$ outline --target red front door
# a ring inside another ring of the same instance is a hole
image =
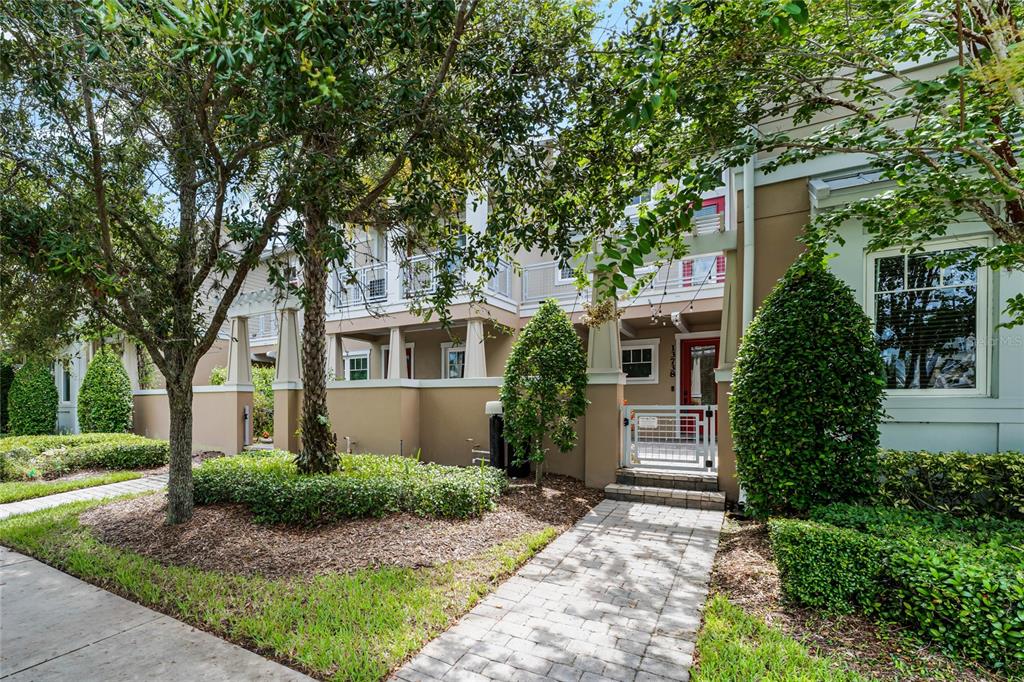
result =
[[[715,337],[703,339],[688,339],[680,341],[680,352],[679,393],[681,405],[717,405],[717,386],[714,375],[714,371],[718,363],[719,339]],[[683,419],[682,428],[684,432],[693,437],[700,435],[702,421],[694,412],[685,411],[682,415]]]

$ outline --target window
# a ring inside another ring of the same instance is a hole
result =
[[[658,383],[658,339],[637,341],[622,342],[622,369],[626,376],[626,383]]]
[[[463,378],[465,369],[465,360],[466,350],[464,345],[456,345],[449,342],[442,344],[442,377],[446,379]]]
[[[574,265],[567,263],[563,265],[559,265],[559,267],[556,279],[557,284],[562,284],[573,283],[575,279]]]
[[[369,379],[369,353],[365,351],[348,353],[344,354],[345,363],[344,376],[345,380],[365,380]]]
[[[942,249],[938,247],[923,253],[907,254],[886,251],[869,258],[869,303],[886,372],[886,386],[891,392],[927,390],[931,393],[951,394],[980,393],[986,388],[985,319],[985,280],[976,269],[966,268],[958,264],[942,267],[928,262],[940,254],[955,254],[965,249]]]
[[[408,378],[414,378],[414,355],[413,351],[414,347],[414,343],[407,343],[405,348],[406,360],[406,366]],[[381,345],[382,367],[381,376],[385,379],[389,378],[388,373],[390,357],[390,345]]]

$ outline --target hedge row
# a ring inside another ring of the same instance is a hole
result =
[[[294,463],[294,456],[287,452],[273,451],[267,454],[234,456],[205,461],[194,473],[196,504],[237,503],[247,505],[257,522],[306,525],[406,511],[423,516],[466,518],[495,508],[497,499],[507,486],[507,480],[501,471],[490,467],[463,468],[421,463],[414,459],[394,456],[360,455],[341,455],[339,471],[330,474],[300,475]]]
[[[1024,673],[1024,523],[1009,520],[959,519],[943,514],[883,508],[833,505],[813,510],[811,520],[776,519],[769,523],[771,542],[780,572],[784,597],[797,603],[837,612],[859,611],[882,618],[903,622],[944,646],[980,660],[995,669],[1012,674]]]
[[[940,453],[886,450],[881,452],[879,460],[879,488],[875,498],[879,504],[927,510],[945,511],[952,514],[965,516],[982,515],[1024,518],[1024,453],[1008,452],[981,454],[958,452]]]
[[[94,434],[51,436],[20,436],[0,438],[0,481],[53,478],[84,469],[100,469],[117,470],[154,468],[166,464],[169,457],[168,441],[150,439],[131,434]]]

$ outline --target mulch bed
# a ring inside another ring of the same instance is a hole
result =
[[[803,643],[816,655],[830,656],[842,661],[845,666],[873,679],[886,680],[916,680],[997,681],[1005,679],[965,660],[949,658],[926,644],[917,642],[912,636],[894,636],[902,633],[899,625],[881,626],[862,617],[828,615],[816,610],[799,608],[783,602],[778,571],[773,559],[766,526],[754,521],[729,519],[724,526],[712,573],[711,590],[722,594],[750,615],[759,617]]]
[[[192,521],[179,527],[164,524],[166,501],[164,494],[146,496],[90,509],[80,519],[102,542],[151,557],[163,563],[268,577],[305,576],[383,566],[421,567],[467,558],[504,541],[551,526],[562,532],[603,499],[603,492],[585,487],[581,482],[568,477],[548,475],[541,490],[528,481],[514,482],[509,492],[502,497],[497,510],[475,519],[455,520],[424,518],[404,513],[306,528],[254,524],[250,511],[239,505],[196,506]]]

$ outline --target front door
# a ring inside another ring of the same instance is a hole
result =
[[[717,386],[714,375],[714,371],[718,363],[719,338],[708,338],[706,339],[689,339],[680,341],[680,352],[681,364],[679,393],[681,405],[717,405]],[[684,417],[681,427],[685,437],[695,440],[699,440],[705,437],[703,419],[699,417],[699,413],[683,413]],[[717,412],[714,419],[717,421]]]

